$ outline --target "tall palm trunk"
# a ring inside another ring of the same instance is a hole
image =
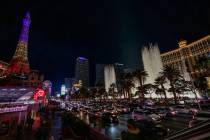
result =
[[[174,95],[174,100],[175,104],[179,103],[177,101],[177,96],[175,91],[173,90],[175,89],[173,84],[172,83],[171,81],[170,84],[170,85],[172,89],[173,97]]]
[[[165,105],[169,105],[168,104],[167,96],[165,88],[163,84],[160,84],[161,87],[163,91],[165,103]]]
[[[140,82],[140,90],[139,94],[140,92],[139,99],[141,104],[143,105],[144,103],[145,95],[144,97],[144,92],[142,88],[143,88],[143,83],[142,78],[138,78],[141,79]]]
[[[129,101],[131,104],[131,98],[130,89],[127,90],[127,92]]]

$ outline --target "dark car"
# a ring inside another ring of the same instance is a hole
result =
[[[167,135],[168,133],[167,128],[166,128],[159,124],[157,125],[151,121],[147,120],[138,120],[140,121],[136,121],[137,126],[138,126],[141,131],[145,136],[146,137],[145,139],[153,140],[157,140],[157,138],[161,138],[160,139]]]
[[[103,113],[102,116],[102,120],[104,123],[108,123],[111,124],[109,123],[115,124],[119,123],[119,121],[118,116],[110,113]]]

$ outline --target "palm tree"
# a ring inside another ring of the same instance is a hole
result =
[[[198,97],[196,92],[196,88],[193,82],[189,81],[185,81],[184,84],[185,90],[188,91],[192,91],[190,92],[194,93],[197,104],[198,104],[199,110],[203,110],[202,109],[198,100]]]
[[[146,94],[149,94],[150,96],[150,100],[152,98],[152,94],[155,90],[155,85],[148,83],[150,84],[146,84],[145,83],[144,88],[146,92]]]
[[[203,76],[199,76],[201,77],[196,78],[194,82],[195,87],[204,95],[205,95],[205,91],[206,92],[208,88],[208,84],[206,78]]]
[[[204,95],[206,91],[206,94],[207,94],[208,89],[208,82],[206,78],[206,77],[210,77],[210,57],[206,56],[203,56],[199,58],[196,63],[195,68],[200,71],[200,73],[199,77],[195,78],[194,83],[195,87]],[[206,97],[207,96],[209,95],[206,95]]]
[[[144,98],[145,90],[143,86],[144,83],[146,79],[147,76],[148,78],[148,73],[145,71],[137,70],[133,72],[133,76],[137,77],[139,81],[140,85],[138,88],[139,92],[141,95],[139,97],[140,101],[142,96],[143,97],[142,100],[143,98],[142,103],[144,100]]]
[[[154,91],[154,85],[150,84],[145,84],[136,88],[138,89],[137,94],[138,94],[140,99],[142,99],[142,103],[143,103],[145,99],[145,95],[148,94],[150,94],[150,99],[151,97],[151,95]]]
[[[117,95],[121,100],[123,95],[124,97],[124,92],[122,88],[120,88],[121,89],[118,89]]]
[[[125,96],[123,97],[126,98],[125,85],[125,74],[121,74],[120,77],[119,83],[120,87],[119,92],[120,90],[121,95]]]
[[[105,99],[107,99],[107,94],[105,88],[101,87],[100,89],[99,87],[97,94],[98,92],[98,97],[100,98],[100,102],[104,96]]]
[[[155,86],[156,84],[155,88],[156,86],[156,91],[159,93],[163,93],[165,102],[166,105],[168,103],[166,91],[164,84],[168,83],[167,82],[165,77],[164,76],[160,76],[156,78],[155,81]]]
[[[135,87],[134,86],[133,79],[133,77],[131,73],[127,73],[123,76],[122,83],[122,89],[125,94],[125,98],[126,97],[130,98],[129,99],[130,102],[132,97],[131,92],[131,88]],[[127,97],[126,95],[127,94]]]
[[[88,92],[89,93],[87,88],[82,86],[80,89],[79,94],[80,98],[85,100],[85,98],[86,100],[89,96]]]
[[[210,58],[206,57],[207,56],[203,56],[199,58],[195,66],[196,68],[200,70],[201,73],[204,73],[204,76],[209,76],[210,74]]]
[[[175,80],[173,85],[174,85],[173,89],[171,86],[168,90],[169,92],[173,92],[174,91],[179,98],[180,96],[178,95],[185,94],[186,90],[187,92],[185,85],[185,79],[183,77],[179,77],[181,78],[178,78]]]
[[[178,70],[174,68],[171,66],[166,65],[163,69],[161,73],[160,71],[161,76],[162,76],[168,79],[169,81],[170,87],[170,91],[173,93],[174,99],[175,104],[177,104],[177,98],[175,86],[175,83],[181,76]]]
[[[94,100],[95,100],[95,99],[97,96],[97,88],[94,87],[90,89],[90,98]]]
[[[110,92],[113,99],[115,99],[116,94],[115,89],[116,89],[116,85],[117,84],[113,83],[110,85],[110,89],[111,91]]]

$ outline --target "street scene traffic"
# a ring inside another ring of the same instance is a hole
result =
[[[0,99],[0,140],[210,140],[210,27],[210,1],[182,0],[171,1],[167,0],[95,0],[91,1],[73,0],[60,1],[44,0],[18,0],[2,3],[0,7]]]
[[[143,132],[147,140],[148,139],[162,139],[167,136],[183,129],[190,128],[203,122],[208,120],[210,116],[209,108],[207,106],[203,106],[206,110],[199,111],[198,107],[192,103],[187,105],[181,104],[183,105],[169,105],[168,107],[157,105],[155,105],[155,101],[149,100],[145,102],[144,106],[139,105],[138,102],[127,103],[122,101],[117,102],[107,101],[97,102],[91,101],[87,103],[80,101],[64,102],[60,101],[60,107],[72,113],[87,124],[113,139],[121,139],[121,135],[123,131],[127,131],[127,122],[129,119],[133,119],[135,123]]]

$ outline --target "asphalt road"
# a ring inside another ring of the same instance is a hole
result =
[[[121,132],[127,130],[127,121],[131,116],[130,114],[126,114],[122,115],[119,116],[119,124],[112,124],[104,126],[102,124],[100,118],[92,118],[88,115],[82,114],[84,113],[79,113],[78,116],[79,117],[87,123],[89,124],[93,127],[99,131],[100,131],[106,135],[107,135],[113,140],[119,140],[121,136]],[[164,126],[169,129],[171,133],[174,132],[181,130],[188,127],[189,122],[192,118],[192,116],[191,115],[183,114],[178,114],[177,116],[173,117],[168,117],[164,119],[161,123]]]

